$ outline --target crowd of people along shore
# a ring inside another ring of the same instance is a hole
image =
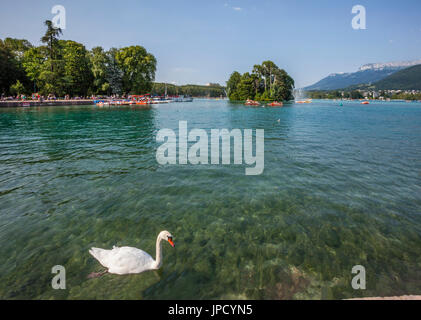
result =
[[[93,95],[89,96],[74,96],[70,97],[70,95],[66,95],[63,97],[56,97],[53,93],[46,96],[36,93],[31,96],[27,96],[23,94],[19,94],[14,96],[8,96],[1,94],[0,101],[6,101],[10,102],[17,101],[34,101],[41,102],[45,101],[70,100],[68,101],[75,100],[88,100],[109,99],[127,99],[127,95],[121,95],[102,96],[104,95],[98,96]]]

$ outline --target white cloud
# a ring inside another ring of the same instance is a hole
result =
[[[235,11],[241,11],[244,9],[241,7],[233,7],[229,5],[231,4],[227,3],[224,3],[224,7],[233,9]]]

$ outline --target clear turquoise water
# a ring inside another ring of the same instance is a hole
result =
[[[320,101],[309,105],[292,105],[282,108],[250,108],[221,101],[197,101],[192,103],[163,105],[148,109],[132,107],[48,107],[36,109],[0,109],[0,297],[10,299],[217,299],[221,298],[270,299],[332,299],[379,295],[421,294],[421,103],[373,103],[368,106],[348,102],[341,108],[337,102]],[[178,120],[187,120],[190,128],[263,128],[265,132],[265,172],[259,176],[245,176],[243,165],[220,166],[159,165],[155,158],[157,131],[162,128],[178,129]],[[106,275],[99,279],[86,280],[87,274],[103,269],[87,252],[91,246],[109,248],[113,245],[127,245],[141,248],[153,255],[157,233],[165,228],[175,235],[176,250],[164,243],[164,262],[162,270],[127,276]],[[352,267],[359,264],[365,266],[367,274],[367,290],[358,292],[351,288]],[[67,290],[51,289],[51,268],[56,264],[66,266]]]

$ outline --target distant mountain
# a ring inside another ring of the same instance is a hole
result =
[[[363,89],[386,90],[421,90],[421,65],[414,65],[416,66],[409,67],[394,73],[391,75],[381,80],[370,85],[366,84],[362,84],[357,86],[353,86],[346,89]]]
[[[359,68],[358,72],[350,73],[338,73],[332,74],[316,83],[303,89],[305,90],[333,90],[340,89],[359,84],[369,84],[377,82],[386,78],[403,69],[413,66],[421,64],[421,58],[420,60],[401,62],[381,63],[367,64]]]
[[[421,59],[418,60],[410,61],[399,62],[381,63],[367,64],[359,68],[360,71],[369,70],[374,70],[372,69],[380,70],[386,68],[407,68],[416,65],[420,65],[421,63]]]

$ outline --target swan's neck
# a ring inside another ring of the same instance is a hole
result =
[[[155,266],[153,266],[157,269],[160,268],[163,259],[162,258],[162,246],[161,241],[162,239],[158,236],[156,243],[156,255]]]

